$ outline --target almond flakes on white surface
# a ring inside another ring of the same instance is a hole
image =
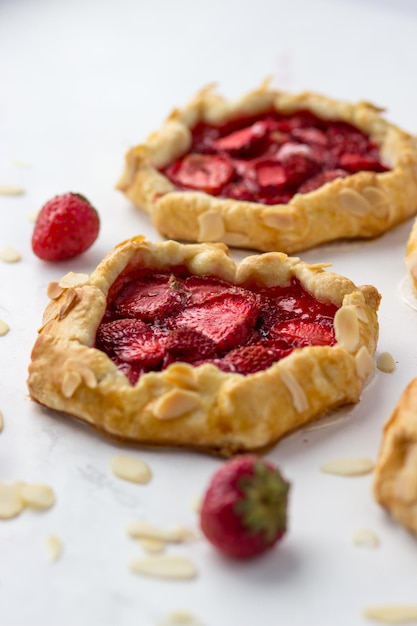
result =
[[[391,354],[387,352],[383,352],[378,356],[376,365],[379,370],[385,373],[392,373],[395,369],[395,363],[394,359]]]
[[[0,195],[9,196],[16,196],[21,195],[25,193],[24,189],[18,186],[9,184],[0,183]]]
[[[374,468],[374,461],[368,458],[350,457],[342,457],[327,462],[320,467],[320,472],[343,476],[356,476],[370,474]]]
[[[4,419],[3,414],[0,410],[0,434],[3,431],[4,427]]]
[[[375,548],[379,546],[380,542],[379,538],[376,533],[369,529],[365,528],[361,528],[354,531],[352,535],[352,540],[355,545],[363,547]]]
[[[179,610],[170,613],[159,626],[203,626],[203,624],[195,617],[187,611]]]
[[[417,605],[399,605],[385,605],[369,607],[362,612],[364,616],[375,621],[386,624],[417,624]]]
[[[48,554],[50,561],[54,562],[58,561],[62,554],[63,548],[62,542],[58,536],[54,535],[50,535],[45,539],[45,544]]]
[[[166,542],[158,539],[148,537],[144,537],[139,540],[140,544],[144,551],[150,554],[160,554],[165,551],[166,547]]]
[[[196,540],[196,537],[194,533],[185,527],[179,526],[167,529],[160,528],[146,522],[138,521],[134,521],[129,524],[127,528],[127,532],[130,537],[137,539],[150,539],[160,541],[166,543],[182,543]]]
[[[29,484],[19,481],[8,483],[0,481],[0,519],[6,519],[18,516],[25,508],[32,508],[40,511],[48,509],[54,504],[55,500],[53,491],[49,486],[41,484]]]
[[[4,336],[5,335],[9,332],[10,328],[8,324],[5,321],[1,320],[0,321],[0,336]]]
[[[174,580],[189,580],[195,578],[197,574],[197,568],[191,560],[179,556],[155,555],[133,561],[130,565],[130,570],[134,573],[146,576]]]
[[[0,261],[2,261],[8,263],[16,263],[20,261],[21,261],[21,254],[14,248],[10,246],[4,246],[6,247],[0,248]]]
[[[122,454],[120,455],[116,455],[111,461],[111,469],[116,476],[127,481],[139,484],[146,484],[152,479],[152,474],[148,465],[143,461],[134,457]]]

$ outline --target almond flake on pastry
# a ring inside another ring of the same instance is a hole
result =
[[[260,88],[233,102],[226,101],[211,86],[201,91],[183,109],[175,109],[158,132],[154,132],[143,144],[130,149],[126,156],[125,168],[117,187],[137,206],[147,212],[159,233],[171,239],[196,242],[221,241],[230,246],[268,251],[279,250],[289,254],[333,240],[376,237],[417,213],[417,144],[415,138],[385,120],[381,109],[367,102],[352,103],[340,101],[312,92],[293,94],[271,89],[266,81]]]
[[[121,243],[109,253],[87,280],[54,293],[32,352],[28,383],[31,398],[48,407],[74,416],[111,437],[145,445],[183,446],[227,455],[252,450],[260,450],[339,405],[358,401],[366,379],[371,372],[378,334],[377,312],[381,296],[373,286],[357,287],[348,279],[324,269],[324,265],[310,265],[279,252],[253,255],[236,264],[223,244],[182,244],[172,241],[153,243],[137,237]]]

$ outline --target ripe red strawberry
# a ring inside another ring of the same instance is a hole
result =
[[[272,327],[269,332],[270,339],[285,339],[288,343],[294,347],[334,345],[336,342],[333,326],[317,323],[298,320],[289,320],[277,324]]]
[[[259,311],[259,300],[254,293],[247,291],[244,296],[239,293],[226,293],[202,303],[190,307],[180,312],[173,320],[173,325],[178,328],[190,328],[199,332],[215,342],[218,351],[230,350],[244,343],[255,324]]]
[[[130,319],[121,319],[110,322],[103,323],[99,326],[96,337],[96,347],[111,355],[115,356],[116,360],[131,363],[135,363],[144,369],[155,368],[161,363],[165,353],[165,349],[167,341],[168,332],[157,327],[149,326],[140,320]]]
[[[387,171],[387,168],[377,159],[371,156],[351,153],[345,153],[340,156],[339,163],[340,167],[352,174],[361,171],[370,170],[368,171],[382,172]]]
[[[234,168],[230,160],[225,156],[212,155],[190,154],[167,168],[165,172],[168,178],[181,187],[200,190],[210,194],[218,194],[224,185],[230,181],[234,173]]]
[[[163,362],[169,365],[169,362],[179,361],[192,362],[197,360],[210,358],[216,356],[216,345],[213,340],[207,337],[201,333],[192,329],[186,328],[180,328],[172,331],[169,335],[166,344],[167,359]]]
[[[235,131],[225,136],[214,141],[212,147],[218,151],[224,151],[234,156],[249,156],[266,145],[267,133],[269,129],[268,123],[264,121],[258,121],[251,125],[240,130]]]
[[[230,352],[224,357],[223,361],[231,371],[245,375],[257,372],[268,368],[276,362],[291,352],[291,348],[285,350],[275,347],[271,341],[269,345],[258,344],[252,345],[248,345],[234,350]]]
[[[200,524],[203,534],[218,550],[231,557],[238,559],[248,559],[259,555],[270,549],[282,538],[287,528],[287,501],[290,484],[285,481],[276,467],[271,463],[253,455],[244,455],[224,463],[213,476],[205,493],[200,513]]]
[[[32,238],[32,250],[40,258],[47,261],[58,261],[72,258],[87,250],[94,242],[98,236],[100,224],[98,213],[85,197],[79,194],[73,193],[69,193],[54,197],[43,206],[36,221]]]
[[[334,180],[338,178],[343,178],[348,176],[348,171],[339,168],[326,171],[310,178],[300,186],[299,191],[301,193],[308,193],[317,189],[323,185]]]
[[[141,277],[127,284],[127,286],[120,291],[114,303],[114,310],[117,316],[122,317],[132,317],[141,319],[148,322],[160,322],[172,314],[179,309],[184,299],[180,284],[176,278],[172,275],[164,274],[155,274]]]

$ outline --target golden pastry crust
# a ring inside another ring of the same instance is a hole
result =
[[[417,378],[414,378],[406,387],[391,415],[384,427],[382,442],[374,474],[374,494],[376,499],[398,522],[417,534]]]
[[[407,268],[411,281],[414,291],[417,291],[417,218],[413,224],[407,241],[406,250],[406,255],[405,259]]]
[[[152,244],[140,236],[120,244],[104,259],[90,276],[70,274],[47,288],[51,300],[44,313],[43,324],[32,352],[28,383],[31,398],[46,406],[69,413],[111,436],[142,444],[192,447],[227,455],[243,451],[262,449],[273,444],[286,434],[319,417],[326,411],[342,404],[358,401],[366,378],[374,368],[373,358],[378,334],[377,312],[380,296],[372,286],[357,287],[346,278],[324,270],[322,265],[310,265],[280,253],[249,256],[238,265],[231,259],[227,247],[222,244],[182,244],[172,241]],[[337,345],[308,347],[297,350],[267,369],[247,376],[222,371],[210,363],[195,367],[177,361],[161,372],[145,373],[134,387],[104,352],[94,348],[96,332],[106,308],[107,293],[120,273],[140,267],[168,268],[183,265],[194,275],[210,274],[239,285],[253,279],[268,286],[288,285],[293,276],[298,278],[306,289],[322,301],[331,302],[341,307],[334,318]]]
[[[185,108],[173,111],[159,132],[153,133],[144,144],[134,147],[127,153],[124,172],[117,186],[137,205],[148,213],[160,234],[173,239],[197,242],[223,242],[230,246],[268,251],[278,250],[289,254],[330,241],[346,238],[368,238],[378,236],[416,213],[417,209],[417,140],[384,119],[380,109],[366,102],[352,104],[309,92],[295,95],[273,90],[265,83],[261,88],[248,94],[237,102],[227,102],[209,87],[201,91]],[[380,148],[382,159],[393,169],[383,173],[364,171],[342,178],[336,179],[309,193],[297,194],[286,204],[269,205],[216,197],[203,192],[178,190],[159,170],[187,152],[191,145],[191,130],[199,120],[216,125],[237,117],[261,114],[274,108],[286,114],[307,109],[323,119],[347,121],[368,135]]]

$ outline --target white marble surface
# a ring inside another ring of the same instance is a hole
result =
[[[0,522],[0,623],[9,626],[158,626],[173,611],[182,609],[198,617],[204,626],[367,626],[363,607],[384,603],[417,603],[417,542],[383,513],[371,498],[371,476],[349,479],[320,474],[319,465],[336,456],[377,456],[383,424],[408,381],[415,375],[417,354],[416,311],[405,303],[400,288],[405,276],[404,251],[411,220],[376,241],[326,246],[300,255],[307,261],[333,262],[333,268],[359,284],[372,283],[382,292],[379,352],[390,351],[398,365],[393,375],[377,372],[357,406],[339,412],[321,428],[308,429],[283,441],[267,456],[279,464],[292,483],[289,535],[277,549],[260,560],[244,564],[223,560],[204,542],[171,548],[171,552],[190,556],[197,564],[201,575],[193,582],[164,582],[131,575],[126,565],[142,551],[125,533],[125,525],[138,517],[160,525],[183,524],[196,529],[196,516],[191,505],[221,461],[190,452],[130,450],[151,465],[155,479],[146,487],[128,484],[111,475],[109,461],[121,449],[70,419],[38,408],[27,398],[26,375],[30,352],[46,301],[46,284],[70,270],[89,272],[118,241],[140,232],[154,239],[158,237],[147,219],[114,189],[126,149],[157,128],[171,108],[185,103],[201,86],[216,80],[225,95],[238,96],[270,74],[278,86],[292,90],[311,89],[349,100],[367,99],[386,107],[388,117],[410,131],[417,132],[417,84],[413,76],[417,54],[417,10],[412,2],[325,0],[213,0],[209,2],[146,0],[1,0],[0,13],[0,182],[22,186],[27,193],[18,197],[0,197],[0,247],[11,244],[22,252],[22,261],[14,265],[0,263],[0,317],[8,322],[12,331],[0,340],[0,405],[6,424],[0,436],[0,479],[49,483],[57,493],[57,505],[46,513],[25,512],[14,520]],[[70,190],[82,192],[97,206],[103,222],[99,240],[82,258],[60,264],[46,264],[34,257],[29,244],[33,225],[26,218],[52,196]],[[381,543],[376,550],[354,547],[350,536],[362,526],[377,532]],[[47,560],[43,540],[52,533],[60,536],[65,547],[61,560],[53,565]]]

